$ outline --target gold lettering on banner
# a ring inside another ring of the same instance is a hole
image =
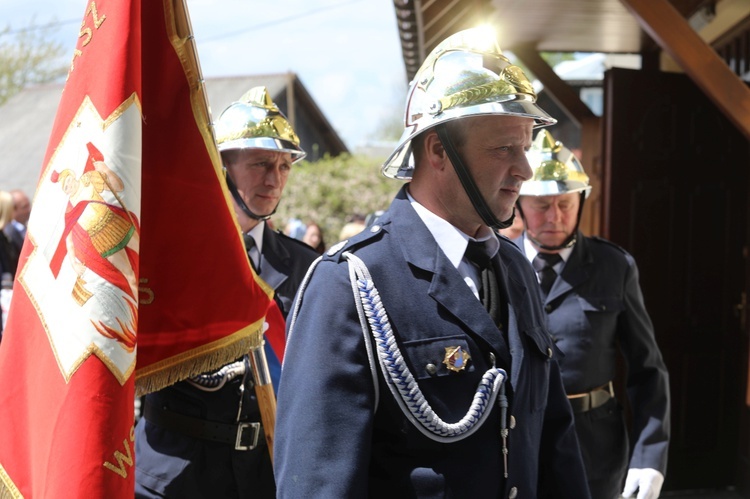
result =
[[[139,278],[139,304],[144,305],[151,304],[154,300],[154,293],[152,289],[142,285],[148,284],[148,278]]]
[[[68,78],[74,69],[76,58],[82,56],[83,53],[82,48],[87,46],[92,40],[94,32],[87,24],[87,18],[91,15],[94,29],[99,29],[102,24],[106,19],[106,15],[99,16],[95,1],[91,1],[84,15],[79,33],[79,38],[82,40],[81,45],[81,49],[75,48],[73,57],[68,74]]]
[[[100,18],[94,1],[92,1],[89,6],[84,16],[84,19],[91,12],[94,23],[96,29],[98,29],[101,25],[106,19],[106,15],[104,15]]]
[[[114,459],[117,463],[117,467],[106,460],[103,465],[103,466],[123,478],[127,478],[128,472],[126,465],[132,469],[134,462],[133,458],[135,435],[134,430],[134,426],[132,426],[130,432],[130,443],[127,439],[123,439],[123,445],[127,454],[123,454],[119,449],[114,452]]]

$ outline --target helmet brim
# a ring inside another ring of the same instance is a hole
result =
[[[519,196],[555,196],[578,192],[584,192],[586,199],[591,191],[591,186],[580,182],[562,181],[527,181],[522,184],[519,192]]]
[[[242,138],[224,142],[218,145],[218,150],[221,152],[232,150],[251,149],[260,149],[278,152],[288,153],[292,155],[292,162],[295,163],[306,157],[306,152],[292,143],[281,139],[268,137],[255,137],[253,138]]]
[[[513,101],[483,103],[474,106],[451,109],[444,111],[444,115],[440,121],[432,120],[421,127],[419,121],[410,127],[406,128],[396,148],[383,165],[382,172],[385,177],[396,179],[411,180],[414,168],[414,163],[411,151],[411,142],[413,138],[439,124],[458,119],[476,116],[485,116],[489,115],[523,117],[534,119],[534,129],[555,124],[558,121],[530,100],[518,99]]]

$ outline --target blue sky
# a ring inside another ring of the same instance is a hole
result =
[[[407,84],[392,0],[187,0],[204,77],[295,72],[349,148],[354,149],[374,134],[382,122],[395,113],[402,113]],[[62,23],[55,33],[71,55],[76,41],[78,26],[88,0],[0,0],[0,28],[10,25],[12,29],[26,28],[33,20],[35,24]]]

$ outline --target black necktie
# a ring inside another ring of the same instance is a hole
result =
[[[251,251],[254,247],[257,250],[256,242],[253,237],[249,234],[243,234],[244,243],[248,256],[251,265],[258,275],[260,271],[260,265],[256,266],[251,255]]]
[[[563,259],[556,253],[538,253],[532,261],[532,266],[539,275],[540,279],[540,285],[544,295],[546,297],[550,290],[557,276],[557,274],[553,267]]]
[[[479,291],[480,301],[501,330],[503,321],[501,316],[500,297],[498,282],[491,262],[491,258],[486,251],[485,243],[469,240],[465,254],[466,259],[476,265],[480,270],[480,287]]]
[[[467,248],[465,252],[465,258],[476,265],[481,271],[489,267],[490,267],[491,257],[487,254],[484,242],[469,240]]]

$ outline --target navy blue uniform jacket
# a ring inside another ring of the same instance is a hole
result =
[[[544,304],[549,317],[549,326],[554,340],[565,356],[560,361],[565,388],[569,394],[586,392],[607,383],[615,377],[617,350],[619,346],[627,366],[627,393],[633,412],[630,468],[652,468],[666,474],[669,433],[669,389],[668,374],[655,338],[653,326],[645,307],[636,263],[632,256],[619,246],[603,239],[585,237],[579,232],[572,253],[552,287]],[[523,248],[523,237],[514,241]]]
[[[581,499],[589,496],[569,404],[564,393],[553,344],[545,327],[533,271],[516,246],[504,239],[494,263],[509,294],[509,346],[495,324],[439,247],[401,190],[388,211],[373,226],[349,241],[344,249],[326,257],[316,268],[305,292],[297,295],[302,304],[293,329],[289,332],[279,391],[275,452],[275,471],[279,497],[329,498],[360,497],[505,497],[536,498],[540,478],[551,485],[556,497]],[[445,422],[457,422],[466,412],[482,375],[490,368],[493,355],[508,371],[512,390],[509,414],[513,414],[509,439],[509,478],[504,480],[498,409],[494,407],[487,422],[474,434],[456,443],[438,443],[425,436],[410,423],[395,402],[378,368],[379,401],[376,407],[375,390],[343,251],[353,252],[365,262],[378,289],[401,350],[426,399]],[[464,372],[450,372],[442,362],[448,346],[460,346],[472,356]]]

